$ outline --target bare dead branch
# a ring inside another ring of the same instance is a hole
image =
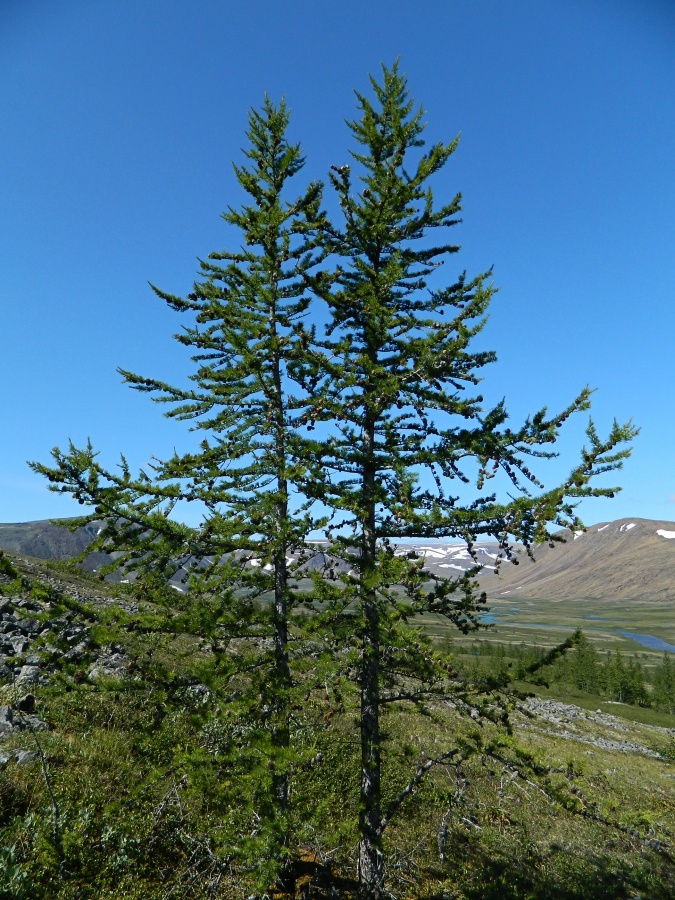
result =
[[[379,828],[379,834],[381,835],[389,823],[392,817],[406,799],[413,793],[429,771],[436,766],[446,763],[451,757],[461,752],[459,748],[454,748],[433,758],[418,766],[412,778],[399,794],[392,800],[380,821]]]

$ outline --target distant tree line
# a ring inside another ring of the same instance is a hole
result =
[[[671,654],[664,652],[662,659],[655,667],[645,668],[635,655],[629,655],[618,650],[601,652],[585,635],[581,635],[573,648],[548,666],[543,666],[538,672],[538,679],[554,684],[565,685],[587,693],[623,703],[655,708],[672,714],[675,710],[675,663]],[[457,665],[469,673],[476,684],[487,677],[505,680],[527,678],[527,668],[543,660],[545,652],[542,648],[490,641],[477,641],[468,649],[455,651],[463,653]],[[486,665],[478,665],[470,663],[471,656],[484,657]]]

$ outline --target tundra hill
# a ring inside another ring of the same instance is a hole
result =
[[[535,564],[522,552],[518,566],[502,565],[498,579],[490,580],[487,575],[484,584],[490,597],[498,598],[507,592],[510,596],[544,599],[596,599],[601,600],[624,599],[672,602],[675,598],[675,523],[635,518],[595,524],[583,532],[560,531],[566,543],[555,543],[552,548],[546,545],[534,549]]]

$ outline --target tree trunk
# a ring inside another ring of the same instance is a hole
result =
[[[381,754],[379,721],[380,703],[380,661],[379,616],[376,592],[372,585],[376,559],[374,431],[374,420],[367,415],[364,431],[364,522],[361,552],[361,582],[363,613],[363,638],[361,673],[361,712],[360,716],[361,760],[358,871],[361,895],[365,898],[378,898],[382,896],[384,871],[380,835],[381,803]]]
[[[361,733],[361,762],[358,873],[362,896],[366,898],[380,898],[383,886],[383,858],[380,845],[381,790],[381,756],[379,718],[379,649],[377,608],[371,597],[365,600],[365,625],[362,672],[360,729]]]
[[[275,515],[277,532],[275,548],[273,554],[274,580],[274,608],[273,617],[276,691],[277,695],[272,726],[272,739],[274,747],[286,752],[290,745],[289,721],[291,677],[288,653],[288,575],[287,554],[288,486],[285,469],[286,465],[285,428],[280,359],[279,354],[275,349],[272,361],[273,384],[272,413],[274,424],[274,451],[277,469],[277,495],[275,507]],[[273,788],[280,817],[286,817],[289,803],[289,773],[284,769],[275,772],[273,778]],[[288,889],[292,881],[292,873],[286,864],[280,874],[280,885]],[[276,295],[270,310],[270,330],[276,336]],[[288,842],[285,834],[284,843]]]
[[[288,655],[287,600],[287,571],[285,555],[284,547],[274,555],[275,579],[274,626],[275,660],[275,676],[278,680],[277,687],[283,693],[275,711],[275,721],[273,727],[273,739],[275,746],[284,749],[288,748],[290,739],[288,724],[289,691],[291,682]],[[285,813],[288,802],[288,777],[286,773],[279,773],[276,777],[276,791],[281,811]]]

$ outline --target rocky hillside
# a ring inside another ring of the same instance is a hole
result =
[[[104,591],[67,582],[24,559],[13,559],[18,568],[12,568],[10,573],[0,570],[0,680],[9,679],[15,687],[49,684],[53,673],[69,663],[76,663],[85,667],[89,678],[120,675],[125,663],[116,646],[100,647],[91,638],[91,619],[82,613],[81,604],[92,604],[99,609],[112,605],[131,613],[139,610],[136,603],[114,598]],[[15,583],[18,571],[26,587],[24,592],[3,596],[4,587]]]

